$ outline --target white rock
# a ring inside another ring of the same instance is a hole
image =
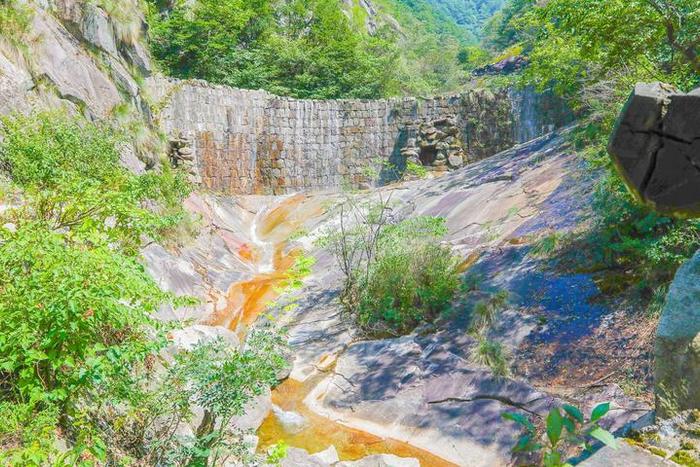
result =
[[[331,445],[326,449],[317,453],[311,455],[312,458],[317,459],[322,462],[328,463],[329,464],[333,464],[340,461],[338,453],[335,446]]]
[[[272,410],[275,415],[283,427],[290,433],[297,433],[304,429],[308,422],[307,422],[306,418],[296,412],[290,411],[285,411],[276,405],[272,405]]]
[[[379,455],[372,455],[356,461],[346,461],[335,464],[336,467],[420,467],[420,462],[414,458],[404,458],[389,454],[381,454]]]

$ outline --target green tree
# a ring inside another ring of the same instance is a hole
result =
[[[645,298],[651,298],[655,290],[671,279],[678,265],[700,246],[700,233],[697,222],[657,215],[634,199],[617,175],[606,150],[608,140],[618,115],[636,81],[665,81],[687,91],[700,84],[700,75],[697,71],[698,38],[700,34],[700,6],[695,0],[553,0],[543,3],[526,0],[512,0],[495,22],[506,28],[491,39],[491,44],[498,46],[520,45],[531,62],[519,79],[521,85],[533,85],[539,90],[552,89],[567,99],[582,116],[580,128],[575,134],[574,143],[593,171],[604,171],[595,191],[594,206],[598,215],[585,241],[592,244],[593,261],[613,269],[633,267],[638,274],[636,283]]]

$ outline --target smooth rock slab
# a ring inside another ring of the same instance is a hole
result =
[[[578,465],[582,467],[645,467],[668,466],[674,466],[678,464],[667,461],[644,450],[630,445],[625,442],[620,442],[617,449],[606,447],[597,452],[590,458]]]
[[[697,90],[689,94],[680,93],[671,86],[660,83],[646,84],[641,82],[636,87],[619,117],[608,148],[621,174],[636,196],[659,211],[694,216],[700,215],[700,94]]]

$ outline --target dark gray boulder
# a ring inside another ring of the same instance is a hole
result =
[[[688,216],[700,216],[700,88],[688,94],[679,93],[674,87],[660,83],[640,83],[635,88],[618,119],[608,150],[625,180],[637,197],[658,211]]]

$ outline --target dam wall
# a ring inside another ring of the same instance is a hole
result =
[[[450,116],[455,120],[461,132],[460,142],[469,161],[479,160],[546,133],[571,121],[571,114],[562,102],[550,96],[539,95],[529,90],[507,91],[472,90],[461,94],[426,98],[398,98],[375,100],[306,100],[277,96],[264,91],[245,90],[210,84],[202,81],[182,81],[157,77],[148,79],[149,91],[159,110],[157,121],[172,140],[185,141],[189,148],[183,153],[190,160],[197,179],[204,188],[228,194],[280,194],[302,191],[336,190],[346,186],[358,188],[379,184],[395,177],[405,164],[399,152],[410,138],[414,138],[419,124]]]

